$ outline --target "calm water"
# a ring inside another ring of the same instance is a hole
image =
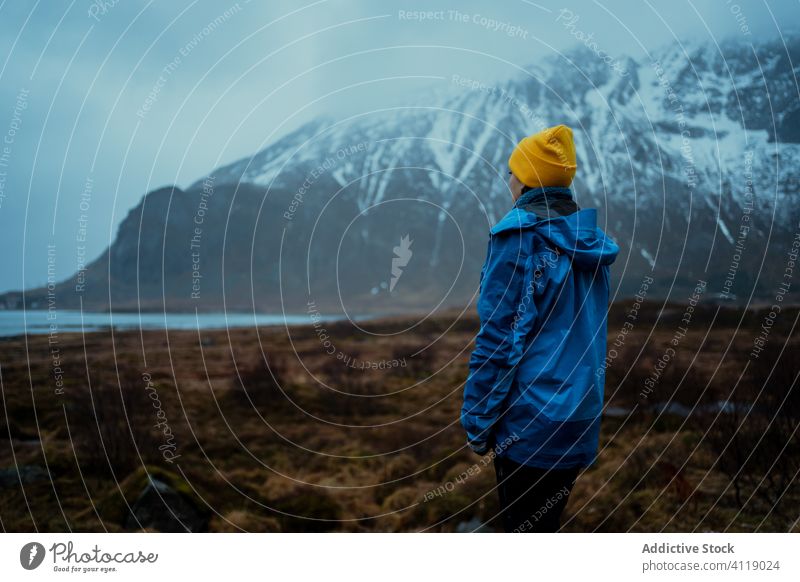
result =
[[[56,323],[58,332],[89,332],[112,328],[119,330],[142,329],[222,329],[230,327],[244,327],[278,325],[307,325],[313,322],[308,314],[286,315],[231,313],[142,313],[105,313],[58,310],[56,320],[48,319],[49,312],[45,310],[9,310],[0,312],[0,337],[28,334],[49,334],[51,323]],[[323,317],[324,321],[334,321],[342,317]]]

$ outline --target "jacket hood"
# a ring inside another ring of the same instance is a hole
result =
[[[614,262],[619,252],[619,246],[597,226],[597,210],[593,208],[579,210],[571,214],[542,219],[531,213],[515,207],[492,229],[492,235],[502,231],[535,228],[542,238],[572,258],[573,266],[583,270],[594,270],[600,265],[609,265]]]

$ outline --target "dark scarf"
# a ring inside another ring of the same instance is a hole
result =
[[[581,209],[573,199],[571,190],[567,187],[541,187],[527,190],[519,197],[515,203],[515,207],[533,213],[542,218],[550,218],[554,216],[561,216],[571,214]]]

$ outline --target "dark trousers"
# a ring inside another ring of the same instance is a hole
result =
[[[556,532],[560,526],[560,517],[567,503],[569,495],[576,480],[579,469],[544,469],[521,465],[497,455],[494,461],[501,512],[501,519],[504,530],[510,533],[545,532]]]

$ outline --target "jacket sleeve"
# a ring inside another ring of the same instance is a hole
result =
[[[513,381],[517,363],[521,354],[521,339],[517,332],[521,318],[529,319],[535,307],[531,297],[526,301],[524,286],[526,273],[530,268],[530,258],[525,256],[520,245],[521,238],[518,231],[506,231],[494,235],[490,238],[486,262],[481,273],[480,292],[477,308],[480,321],[480,329],[475,341],[476,345],[469,362],[469,375],[464,388],[464,400],[461,413],[461,422],[466,432],[469,446],[482,455],[493,445],[493,426],[503,411],[504,400]]]

